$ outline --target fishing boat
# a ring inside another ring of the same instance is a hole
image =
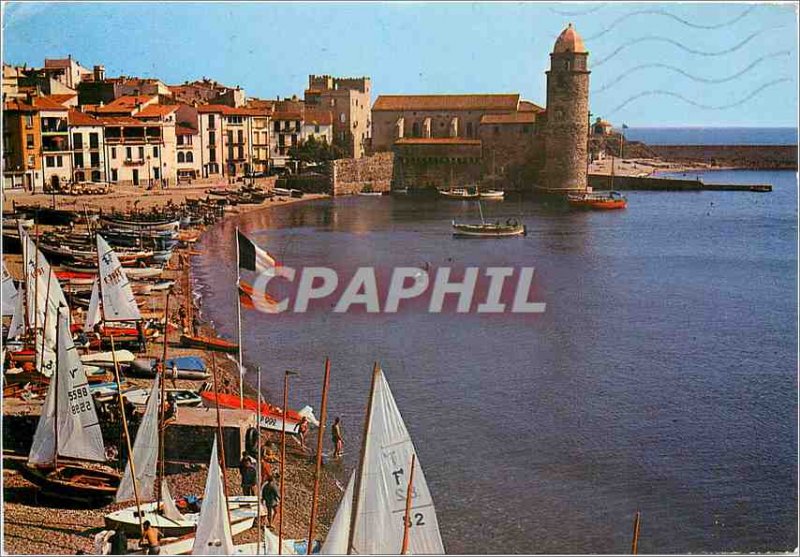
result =
[[[478,199],[480,195],[477,186],[469,186],[467,187],[460,187],[445,189],[438,189],[439,196],[449,199],[465,200],[474,199]]]
[[[131,267],[124,270],[129,279],[140,280],[155,278],[160,277],[164,269],[157,267]],[[74,273],[78,276],[86,277],[88,275],[94,278],[97,274],[97,269],[96,262],[92,262],[88,265],[82,265],[66,264],[61,267],[66,271]]]
[[[627,204],[627,198],[615,190],[607,193],[591,193],[569,194],[567,200],[570,206],[575,209],[592,210],[613,210],[626,208]]]
[[[201,396],[207,406],[213,407],[218,403],[220,407],[238,409],[242,407],[255,413],[258,408],[258,401],[245,397],[242,403],[238,395],[222,393],[217,395],[212,391],[204,391]],[[278,407],[262,401],[260,408],[259,419],[259,427],[276,431],[282,431],[284,418],[282,410]],[[294,433],[299,422],[304,417],[313,425],[318,427],[319,423],[313,413],[313,409],[308,405],[297,411],[289,409],[286,414],[286,432]]]
[[[53,497],[94,503],[108,500],[113,497],[120,482],[120,475],[109,469],[98,468],[97,463],[105,463],[105,449],[101,430],[93,400],[88,387],[88,382],[69,331],[69,316],[67,308],[59,308],[58,313],[58,333],[56,361],[53,380],[50,384],[34,436],[27,463],[21,470],[22,476],[38,487],[41,492]],[[66,462],[58,457],[74,459]]]
[[[452,222],[453,236],[467,238],[497,238],[518,236],[527,234],[526,226],[515,219],[509,218],[503,223],[497,222],[487,222],[484,218],[480,202],[478,202],[478,206],[481,219],[481,223],[457,223],[454,219]]]
[[[229,341],[216,337],[197,336],[193,335],[184,334],[180,336],[180,346],[188,348],[197,348],[219,352],[236,353],[239,349],[238,345]]]
[[[99,219],[101,226],[105,226],[119,230],[140,231],[177,231],[180,227],[180,219],[171,218],[152,220],[142,220],[115,216],[101,215]]]
[[[197,356],[183,356],[166,360],[165,371],[167,377],[171,377],[173,367],[177,368],[177,379],[202,380],[207,379],[210,375],[203,359]],[[130,363],[130,373],[150,377],[156,376],[156,359],[137,359]]]

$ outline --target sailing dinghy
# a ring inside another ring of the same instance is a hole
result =
[[[68,308],[62,307],[58,312],[57,347],[55,377],[50,383],[34,437],[27,464],[20,470],[23,477],[40,488],[42,492],[55,497],[88,502],[99,502],[113,497],[121,477],[115,472],[90,466],[84,462],[105,463],[105,450],[100,426],[86,376],[69,332]],[[68,462],[59,461],[59,457],[74,459]]]

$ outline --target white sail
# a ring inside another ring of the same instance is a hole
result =
[[[412,454],[417,454],[383,373],[379,370],[376,382],[360,487],[352,551],[359,554],[396,554],[400,552],[403,538],[407,488]],[[420,462],[417,457],[412,493],[409,551],[414,554],[443,554],[444,550],[433,502]]]
[[[162,478],[162,480],[163,515],[174,522],[179,522],[184,520],[184,516],[180,513],[170,492],[165,478]]]
[[[223,478],[218,459],[217,442],[215,438],[212,451],[208,475],[192,551],[192,555],[231,555],[234,550],[223,485]]]
[[[344,555],[348,553],[347,548],[351,518],[355,476],[355,471],[351,476],[327,536],[322,546],[320,553],[327,555]]]
[[[51,376],[55,366],[56,334],[58,307],[68,306],[58,279],[43,254],[39,251],[28,233],[20,228],[20,237],[24,247],[25,260],[26,292],[26,302],[28,317],[28,325],[37,329],[37,340],[34,347],[36,352],[36,368],[47,377]]]
[[[136,475],[137,487],[141,501],[153,501],[155,497],[155,490],[157,471],[157,462],[159,451],[158,441],[159,429],[160,375],[156,375],[150,393],[143,418],[138,430],[136,438],[132,448],[133,459]],[[130,469],[130,465],[126,464],[122,478],[115,497],[117,503],[133,500],[135,495],[133,487],[133,479]]]
[[[2,269],[2,316],[8,316],[14,314],[17,303],[18,292],[11,276],[8,272],[4,262],[3,264]]]
[[[99,279],[96,279],[93,284],[89,306],[86,314],[84,326],[83,328],[84,332],[91,332],[96,324],[101,322],[99,287]]]
[[[51,382],[37,428],[29,457],[29,463],[36,465],[53,463],[56,450],[60,456],[101,462],[105,462],[105,450],[100,427],[86,376],[75,347],[69,329],[68,308],[60,308],[58,315],[58,350],[56,380]]]
[[[19,337],[24,333],[25,329],[24,302],[24,296],[20,292],[15,301],[15,308],[8,331],[8,339],[15,339]]]
[[[99,277],[102,294],[102,314],[105,321],[130,321],[141,320],[141,315],[133,294],[131,286],[116,254],[100,234],[97,234],[97,245],[99,269]]]

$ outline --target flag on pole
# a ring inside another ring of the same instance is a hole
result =
[[[277,262],[264,250],[257,246],[248,238],[244,234],[237,230],[237,238],[239,258],[239,268],[257,272],[262,272],[272,269],[277,266]]]
[[[279,302],[265,292],[261,294],[261,298],[257,298],[253,286],[245,281],[241,281],[239,287],[239,296],[242,306],[246,308],[260,311],[264,313],[279,313]]]

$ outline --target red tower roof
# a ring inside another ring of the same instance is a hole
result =
[[[585,47],[582,39],[571,24],[560,34],[555,43],[553,53],[586,53],[588,52]]]

